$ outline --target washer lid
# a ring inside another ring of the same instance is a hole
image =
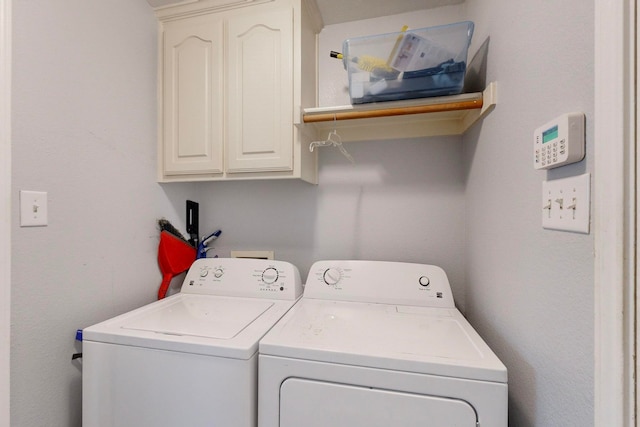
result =
[[[145,331],[171,335],[190,336],[228,340],[234,337],[272,306],[272,302],[258,299],[250,300],[244,300],[213,298],[200,298],[189,295],[182,298],[173,300],[169,305],[145,312],[142,312],[122,323],[121,328],[127,330]]]
[[[258,351],[258,342],[264,335],[291,307],[296,301],[273,300],[258,298],[247,298],[186,294],[181,293],[153,303],[83,330],[83,340],[173,351],[185,352],[241,359],[250,359]]]
[[[505,367],[457,309],[317,300],[304,297],[260,342],[260,354],[334,363],[489,381],[507,382],[507,372]]]

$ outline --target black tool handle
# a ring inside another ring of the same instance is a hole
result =
[[[196,202],[187,199],[186,204],[186,228],[187,232],[190,236],[189,243],[195,247],[197,247],[198,243],[199,229],[199,204]]]

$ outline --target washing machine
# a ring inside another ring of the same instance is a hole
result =
[[[145,427],[178,426],[255,427],[257,423],[257,396],[258,342],[273,325],[291,308],[303,292],[297,267],[282,261],[248,259],[204,258],[196,261],[188,271],[179,293],[117,317],[87,328],[83,332],[83,427]]]
[[[463,316],[456,308],[446,273],[437,266],[406,263],[361,261],[319,261],[311,267],[302,298],[260,342],[259,367],[259,427],[385,427],[392,426],[413,427],[507,427],[507,369]]]

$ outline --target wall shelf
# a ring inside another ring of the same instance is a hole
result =
[[[451,96],[416,99],[412,100],[329,107],[308,108],[303,110],[303,125],[312,127],[318,132],[337,130],[343,141],[354,141],[407,138],[464,134],[469,127],[492,111],[497,101],[497,83],[491,82],[483,92],[469,93]]]

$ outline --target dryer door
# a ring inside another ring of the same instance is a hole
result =
[[[476,427],[477,417],[475,410],[469,403],[461,400],[402,392],[294,378],[289,378],[281,384],[280,407],[280,427],[351,427],[356,426],[379,427],[399,426],[404,427],[440,427],[445,426],[468,427]]]

